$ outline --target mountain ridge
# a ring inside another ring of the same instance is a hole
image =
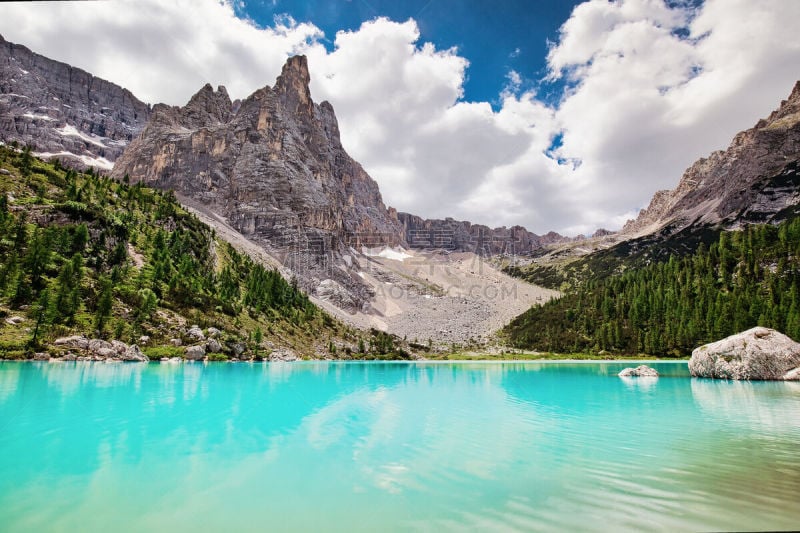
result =
[[[55,157],[80,168],[97,167],[107,171],[131,140],[141,131],[150,113],[150,106],[140,101],[128,90],[76,67],[42,56],[21,45],[8,42],[0,34],[0,138],[9,143],[15,141],[20,144],[33,146],[35,154],[45,157]]]
[[[727,149],[716,151],[692,164],[684,173],[675,189],[657,191],[646,209],[642,210],[636,219],[628,221],[620,232],[621,236],[635,236],[653,233],[670,224],[672,233],[693,224],[722,224],[730,229],[746,221],[758,222],[771,220],[784,209],[798,203],[800,196],[796,177],[792,193],[791,184],[781,185],[779,176],[796,175],[796,168],[800,153],[800,80],[789,95],[767,118],[759,120],[753,127],[736,134]]]
[[[234,107],[224,87],[215,90],[207,83],[182,108],[156,104],[146,126],[116,162],[111,176],[175,191],[201,203],[228,220],[235,229],[268,249],[293,271],[307,290],[314,292],[323,280],[332,279],[352,293],[356,308],[361,307],[370,298],[352,265],[347,262],[350,247],[406,245],[395,211],[384,206],[377,183],[345,151],[340,141],[338,123],[332,106],[326,101],[316,105],[310,96],[307,60],[304,56],[294,56],[287,61],[273,87],[261,87]]]

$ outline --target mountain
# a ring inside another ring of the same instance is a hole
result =
[[[769,117],[761,120],[752,128],[737,134],[726,150],[713,152],[709,157],[700,159],[687,169],[675,190],[657,192],[646,209],[634,220],[628,222],[620,233],[624,238],[650,234],[659,231],[665,234],[673,234],[690,226],[721,226],[733,229],[747,223],[780,221],[795,210],[800,200],[800,177],[798,173],[798,160],[800,156],[800,81],[791,93]]]
[[[709,246],[701,245],[691,252],[632,266],[631,260],[617,259],[615,272],[609,275],[598,275],[597,263],[605,258],[589,255],[583,263],[594,274],[583,282],[576,283],[560,298],[532,308],[513,320],[504,330],[508,342],[519,348],[566,353],[606,352],[631,355],[688,356],[696,347],[756,326],[769,327],[784,332],[795,339],[800,339],[800,216],[795,215],[777,225],[767,224],[750,224],[739,230],[721,231]]]
[[[530,254],[546,245],[573,241],[552,231],[542,236],[530,232],[521,226],[493,228],[464,221],[457,221],[451,218],[442,219],[426,219],[407,213],[399,212],[398,218],[403,227],[406,241],[411,248],[422,249],[442,249],[461,252],[471,252],[483,256]]]
[[[26,47],[8,42],[0,35],[0,139],[7,143],[15,142],[33,146],[34,152],[44,157],[56,157],[67,163],[83,168],[90,166],[110,170],[114,161],[143,128],[150,114],[150,107],[136,98],[127,90],[79,69],[32,52]]]
[[[735,136],[729,148],[697,161],[684,174],[675,190],[656,192],[648,208],[615,235],[606,238],[602,249],[579,257],[566,251],[539,258],[529,265],[508,267],[508,273],[542,285],[567,289],[561,298],[530,309],[505,328],[506,340],[520,348],[566,352],[604,351],[629,354],[686,355],[696,346],[758,325],[775,328],[799,339],[800,335],[800,179],[797,168],[800,157],[800,81],[789,96],[769,117]]]
[[[137,360],[167,357],[216,360],[256,358],[290,360],[298,357],[381,358],[408,357],[407,344],[382,332],[354,331],[313,305],[308,296],[273,270],[238,250],[178,204],[173,194],[135,184],[126,184],[91,172],[83,173],[32,157],[29,152],[0,145],[0,358],[50,357]]]
[[[353,307],[359,308],[369,295],[352,262],[351,248],[403,245],[405,240],[395,212],[384,206],[377,184],[346,152],[341,144],[337,120],[329,102],[313,103],[309,89],[310,77],[305,56],[295,56],[288,60],[274,86],[261,88],[241,102],[232,102],[223,86],[215,91],[209,84],[198,91],[184,107],[155,106],[144,129],[115,163],[112,176],[164,189],[170,189],[204,209],[226,218],[231,225],[245,236],[263,246],[292,270],[304,287],[310,291],[318,290],[321,280],[332,279],[352,295]]]

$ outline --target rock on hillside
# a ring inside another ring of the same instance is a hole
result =
[[[685,172],[676,189],[669,191],[660,191],[655,194],[648,208],[642,211],[636,220],[629,221],[620,233],[628,236],[645,235],[667,227],[670,234],[693,224],[722,225],[735,228],[742,223],[752,222],[761,223],[781,219],[786,212],[795,209],[800,200],[800,176],[797,171],[800,158],[800,81],[789,96],[767,119],[762,119],[752,128],[736,135],[727,150],[714,152],[709,157],[698,160]]]
[[[231,102],[225,88],[206,85],[182,108],[156,105],[144,130],[116,163],[112,175],[118,178],[128,175],[132,181],[173,191],[226,218],[237,231],[266,248],[290,268],[307,290],[314,291],[324,279],[333,279],[352,293],[356,308],[369,298],[349,248],[404,245],[402,229],[394,212],[384,206],[377,184],[345,151],[341,144],[337,120],[329,102],[314,104],[309,89],[310,76],[305,56],[296,56],[288,60],[274,86],[261,88],[241,102]]]
[[[149,106],[136,99],[129,91],[72,66],[52,60],[31,51],[26,47],[8,42],[0,36],[0,139],[7,143],[15,141],[23,145],[30,144],[38,155],[45,157],[56,157],[79,167],[94,166],[108,171],[130,141],[142,130],[150,112]]]
[[[704,345],[694,350],[688,365],[692,376],[699,377],[744,380],[800,380],[800,344],[788,337],[774,330],[762,327],[756,327],[716,342]]]

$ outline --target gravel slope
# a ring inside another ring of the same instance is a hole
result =
[[[374,289],[375,295],[368,310],[353,314],[336,307],[333,303],[311,295],[312,301],[346,323],[361,328],[377,328],[420,343],[431,341],[437,345],[456,343],[485,342],[498,330],[533,305],[543,303],[558,295],[557,291],[542,288],[508,276],[474,253],[451,253],[440,251],[406,251],[399,253],[384,250],[383,256],[377,255],[381,250],[363,251],[357,258],[362,268],[360,276]],[[222,217],[181,196],[183,205],[216,231],[217,235],[261,263],[277,269],[288,279],[292,274],[262,247],[252,242],[228,225]]]

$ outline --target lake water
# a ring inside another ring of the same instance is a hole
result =
[[[714,381],[689,378],[685,362],[651,364],[663,374],[658,380],[617,378],[625,363],[403,363],[183,364],[27,363],[0,362],[0,531],[132,531],[431,530],[704,530],[795,529],[800,527],[800,384]]]

